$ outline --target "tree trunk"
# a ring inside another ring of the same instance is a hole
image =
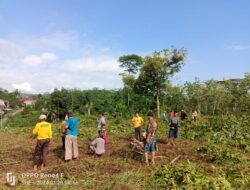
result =
[[[88,116],[92,115],[91,114],[91,108],[89,106],[88,111]]]
[[[157,93],[157,98],[156,96],[157,100],[157,115],[159,120],[160,118],[160,91],[158,88]]]
[[[128,103],[127,101],[128,107],[130,107],[130,98],[129,89],[128,91],[128,101],[127,99]]]
[[[215,113],[216,106],[216,102],[214,102],[212,113],[213,116]]]

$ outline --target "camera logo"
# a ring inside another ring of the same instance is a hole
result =
[[[14,175],[13,176],[12,172],[8,172],[10,173],[7,173],[6,177],[7,181],[7,185],[8,184],[11,186],[15,186],[15,179],[16,179]]]

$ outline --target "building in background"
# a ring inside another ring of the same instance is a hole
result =
[[[19,103],[25,106],[31,106],[35,104],[35,100],[32,98],[22,98],[18,100],[18,104]]]
[[[1,99],[0,100],[0,112],[1,112],[6,108],[5,101]]]

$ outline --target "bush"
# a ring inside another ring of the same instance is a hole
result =
[[[234,152],[228,148],[221,145],[219,146],[213,145],[215,144],[206,143],[198,148],[197,151],[202,154],[200,155],[203,157],[210,157],[211,161],[214,162],[218,163],[237,164],[242,162],[241,157],[240,155]]]
[[[163,166],[159,169],[154,172],[151,178],[150,186],[154,189],[167,189],[171,190],[180,189],[201,189],[199,190],[206,189],[215,189],[228,190],[232,189],[230,182],[226,179],[225,174],[226,173],[220,172],[213,176],[212,176],[201,171],[199,167],[192,163],[186,162],[188,163],[182,163],[177,165],[173,165]]]
[[[40,112],[34,111],[27,111],[25,107],[24,111],[21,112],[17,114],[13,117],[10,117],[6,123],[5,125],[7,128],[10,127],[25,127],[34,126],[38,121],[38,117],[39,119]],[[29,109],[28,107],[27,109]]]

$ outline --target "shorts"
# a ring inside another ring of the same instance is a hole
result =
[[[148,144],[147,142],[145,146],[145,151],[146,153],[151,152],[151,153],[156,151],[156,140],[154,139],[155,140],[150,140],[152,141]]]
[[[178,136],[178,129],[170,129],[168,135],[168,137],[172,138],[171,137],[177,138]]]

